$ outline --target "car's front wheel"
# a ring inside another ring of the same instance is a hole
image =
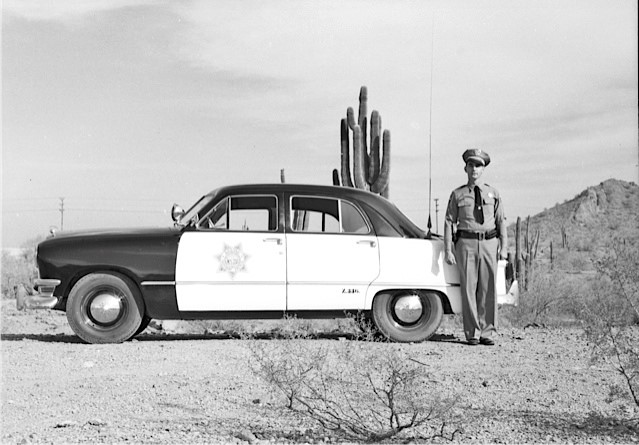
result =
[[[417,290],[397,290],[383,293],[376,295],[373,301],[372,315],[375,323],[380,332],[391,340],[399,342],[418,342],[426,340],[432,336],[438,328],[443,318],[443,308],[441,300],[436,293]]]
[[[67,303],[66,310],[67,319],[72,329],[80,338],[89,343],[121,343],[135,335],[142,323],[144,315],[144,306],[139,290],[131,280],[124,276],[110,273],[94,273],[84,277],[77,282],[70,292]]]

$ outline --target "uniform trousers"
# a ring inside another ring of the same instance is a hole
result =
[[[498,248],[499,242],[498,238],[483,240],[460,238],[455,242],[455,253],[461,280],[462,307],[464,331],[467,340],[483,338],[492,338],[496,332],[497,324],[496,278],[498,263]]]

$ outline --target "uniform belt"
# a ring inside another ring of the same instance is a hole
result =
[[[456,234],[457,238],[462,238],[482,240],[489,240],[497,237],[497,230],[493,228],[493,230],[485,232],[473,232],[462,230],[458,230]]]

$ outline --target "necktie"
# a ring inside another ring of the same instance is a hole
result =
[[[477,186],[474,187],[475,201],[475,209],[474,214],[475,218],[478,223],[483,224],[484,222],[483,205],[482,201],[480,188]]]

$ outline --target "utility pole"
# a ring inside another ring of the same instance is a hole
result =
[[[60,231],[63,231],[64,213],[64,197],[60,197],[60,207],[59,209],[61,216]]]
[[[438,216],[439,210],[438,203],[439,199],[437,198],[434,199],[435,203],[436,219],[436,233],[439,233],[438,224]]]

